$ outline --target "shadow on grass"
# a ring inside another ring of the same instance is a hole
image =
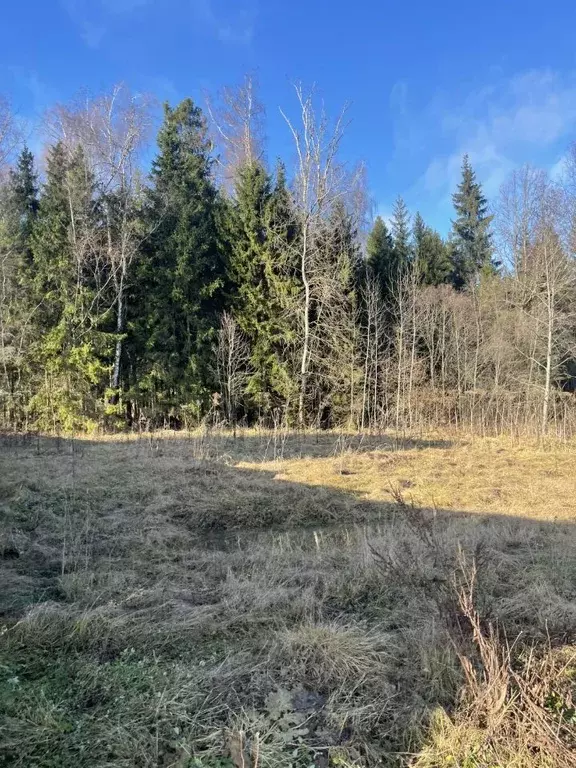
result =
[[[231,461],[267,456],[267,439],[262,434],[237,437],[216,434],[202,437],[162,435],[125,440],[81,440],[31,435],[0,438],[0,461],[6,470],[0,478],[0,496],[4,531],[0,547],[0,567],[15,569],[31,581],[39,574],[44,587],[68,569],[66,548],[84,548],[77,564],[116,553],[121,557],[133,537],[140,539],[147,536],[213,550],[241,549],[271,535],[282,534],[296,546],[321,548],[323,536],[345,540],[360,530],[366,538],[381,536],[380,527],[421,520],[424,537],[431,520],[437,530],[453,526],[458,537],[457,527],[468,524],[477,531],[489,526],[493,540],[498,543],[497,529],[502,529],[502,546],[508,555],[528,549],[533,559],[542,541],[563,539],[573,542],[573,522],[550,522],[490,512],[486,514],[450,509],[414,509],[397,501],[374,501],[361,493],[334,488],[328,482],[311,485],[281,479],[274,471],[249,469],[231,465]],[[348,451],[396,451],[451,447],[450,441],[411,440],[402,442],[384,436],[363,438],[347,437]],[[283,438],[284,456],[334,456],[334,435],[288,435]],[[341,473],[340,461],[322,468],[326,472]],[[164,543],[158,549],[168,558]]]
[[[104,444],[137,444],[143,451],[177,453],[187,451],[189,455],[212,460],[253,461],[268,461],[301,458],[325,458],[350,453],[364,454],[376,451],[387,452],[430,449],[431,448],[446,449],[452,447],[453,442],[449,440],[398,436],[384,433],[364,434],[351,432],[321,431],[316,432],[240,430],[235,434],[229,431],[215,430],[204,430],[196,432],[175,432],[123,433],[95,439],[42,435],[36,433],[14,434],[0,433],[0,450],[15,453],[23,457],[84,452],[87,448]]]
[[[200,745],[207,729],[221,734],[230,726],[230,715],[256,710],[266,721],[268,698],[288,689],[321,703],[306,714],[312,724],[301,744],[349,745],[377,760],[410,742],[401,724],[416,721],[440,705],[450,710],[462,680],[445,630],[443,613],[459,551],[478,559],[483,612],[512,632],[539,642],[567,642],[576,632],[573,586],[576,580],[576,545],[573,523],[555,523],[505,515],[419,509],[399,502],[376,502],[326,484],[310,485],[279,479],[274,471],[233,467],[233,462],[302,456],[337,457],[342,451],[396,451],[450,447],[451,443],[323,435],[287,435],[278,443],[264,435],[146,436],[136,440],[67,440],[37,436],[3,438],[0,445],[0,570],[3,622],[17,631],[6,631],[0,645],[10,717],[11,758],[40,766],[79,766],[79,755],[94,754],[94,764],[135,765],[131,751],[150,755],[160,745],[168,757],[145,764],[191,765],[172,752],[175,728]],[[119,707],[128,725],[136,710],[139,725],[117,729]],[[167,691],[165,713],[159,721],[158,691]],[[344,726],[328,731],[328,707]],[[135,747],[128,740],[130,727],[140,740]]]

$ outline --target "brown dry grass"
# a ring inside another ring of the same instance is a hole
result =
[[[277,479],[300,482],[313,486],[322,485],[357,494],[372,501],[390,501],[392,490],[399,487],[416,505],[482,513],[498,513],[542,520],[574,520],[575,511],[572,501],[576,496],[576,472],[573,467],[576,444],[555,442],[543,444],[536,441],[511,439],[506,437],[478,439],[447,434],[421,441],[408,441],[405,450],[402,441],[382,441],[381,449],[358,451],[353,443],[332,456],[291,459],[282,462],[280,470],[274,462],[257,463],[247,462],[241,465],[251,468],[261,467],[277,473]]]
[[[543,763],[518,725],[490,734],[477,707],[483,688],[473,689],[473,668],[482,680],[483,659],[457,593],[463,555],[477,570],[473,609],[487,638],[490,627],[511,646],[506,697],[533,683],[535,667],[522,659],[539,657],[538,705],[569,751],[576,667],[567,661],[560,681],[557,664],[544,660],[570,653],[576,637],[576,541],[570,509],[575,480],[569,447],[561,443],[542,446],[448,435],[399,441],[396,437],[243,432],[237,436],[207,433],[67,441],[46,438],[4,439],[0,447],[0,574],[3,586],[0,608],[0,764],[28,766],[159,766],[219,768],[277,766],[416,765],[428,768],[562,767],[559,761]],[[512,762],[525,746],[523,762]]]

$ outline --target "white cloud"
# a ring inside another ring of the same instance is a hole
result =
[[[106,28],[103,26],[98,24],[94,24],[86,20],[80,22],[81,32],[81,36],[87,46],[95,50],[100,47],[106,33]]]
[[[180,96],[179,92],[174,82],[169,78],[162,76],[151,76],[146,79],[146,88],[157,97],[160,101],[167,101],[173,104],[179,100]]]
[[[148,5],[156,0],[60,0],[62,6],[73,22],[79,29],[82,38],[87,46],[93,49],[99,49],[107,32],[110,16],[131,13]]]
[[[559,141],[566,139],[576,126],[576,78],[575,74],[565,75],[549,70],[532,70],[492,84],[470,93],[460,105],[437,104],[430,108],[427,118],[428,125],[437,124],[441,139],[448,140],[456,149],[449,154],[432,158],[418,185],[424,192],[449,195],[459,178],[462,155],[468,153],[488,196],[495,194],[507,175],[517,164],[517,154],[523,155],[523,160],[531,160],[530,155],[550,149]]]
[[[388,229],[390,230],[393,216],[393,210],[392,206],[382,203],[381,203],[376,206],[376,209],[374,215],[374,219],[378,216],[382,218]]]
[[[207,31],[223,43],[228,43],[240,45],[249,45],[253,39],[257,14],[255,5],[240,7],[235,11],[231,11],[227,8],[225,12],[216,7],[216,0],[191,0],[190,4],[193,14],[197,21],[204,26]]]
[[[564,154],[551,166],[549,170],[549,174],[551,179],[556,182],[560,182],[564,180],[569,168],[569,161],[568,156]]]
[[[89,12],[90,10],[85,0],[60,0],[61,5],[68,14],[74,25],[78,27],[80,35],[86,45],[91,48],[95,49],[99,48],[105,35],[106,31],[105,27],[100,23],[94,20],[94,16]]]

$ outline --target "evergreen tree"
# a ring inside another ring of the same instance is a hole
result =
[[[420,258],[418,263],[419,273],[421,281],[424,285],[439,285],[450,281],[452,270],[452,262],[450,254],[450,250],[437,231],[427,228],[422,239],[420,251]]]
[[[410,215],[403,199],[399,196],[395,202],[391,220],[391,227],[392,237],[396,261],[396,269],[403,270],[408,266],[412,259],[412,255],[410,224]]]
[[[358,234],[351,215],[347,210],[343,201],[339,198],[334,205],[327,223],[327,246],[329,253],[329,257],[327,261],[332,276],[337,278],[338,283],[344,295],[351,299],[356,295],[360,286],[362,277],[362,263],[361,254],[358,242]]]
[[[33,264],[32,285],[33,301],[40,305],[41,324],[46,328],[54,328],[62,316],[73,286],[72,256],[69,238],[70,210],[67,191],[68,159],[67,151],[62,143],[58,143],[49,149],[47,160],[46,180],[42,190],[37,220],[35,224],[32,240]]]
[[[439,234],[426,225],[420,214],[417,213],[414,220],[413,231],[413,249],[415,262],[420,282],[424,285],[438,285],[448,281],[452,271],[452,263],[449,250]]]
[[[470,279],[475,279],[481,273],[494,273],[499,267],[492,259],[493,250],[491,240],[490,226],[493,216],[488,215],[488,203],[483,194],[481,184],[477,182],[475,173],[470,163],[468,155],[464,155],[462,167],[462,179],[453,197],[453,201],[457,217],[452,223],[454,252],[453,282],[456,288],[463,288]]]
[[[10,413],[9,421],[12,425],[23,424],[24,410],[28,396],[23,389],[23,351],[28,349],[32,340],[29,319],[34,310],[29,285],[32,260],[31,240],[33,227],[38,208],[38,188],[33,155],[25,147],[18,157],[16,165],[0,186],[0,320],[2,331],[0,341],[0,356],[2,363],[0,371],[0,390],[4,395],[4,410]]]
[[[97,420],[101,414],[110,347],[108,335],[100,328],[103,320],[95,311],[96,287],[93,281],[97,260],[98,224],[94,202],[94,183],[81,148],[72,154],[59,142],[50,151],[47,162],[46,179],[32,233],[32,263],[30,271],[30,293],[37,307],[33,320],[38,331],[35,343],[31,344],[29,360],[33,376],[38,376],[35,393],[29,405],[30,411],[40,428],[72,430],[83,428]]]
[[[272,408],[286,401],[293,386],[282,354],[293,335],[293,323],[288,313],[298,289],[295,280],[295,266],[291,262],[296,231],[283,165],[278,167],[274,186],[262,163],[250,162],[239,168],[235,186],[235,198],[229,209],[229,276],[234,286],[233,301],[234,316],[249,342],[251,350],[250,365],[252,371],[246,391],[259,407]]]
[[[420,213],[416,212],[414,219],[412,230],[413,242],[413,250],[415,258],[417,259],[422,245],[422,243],[427,227]]]
[[[31,242],[33,228],[38,209],[38,180],[34,164],[34,157],[28,148],[24,147],[18,158],[16,167],[10,171],[9,186],[9,212],[14,230],[13,236],[14,246],[17,252],[18,265],[20,270],[29,270],[32,264],[32,246]]]
[[[131,367],[130,378],[136,385],[133,391],[141,405],[153,409],[155,418],[179,424],[188,411],[196,418],[204,409],[215,386],[212,348],[216,337],[220,314],[225,304],[225,263],[218,230],[219,197],[212,178],[213,161],[210,156],[210,144],[202,111],[187,98],[176,107],[165,106],[164,121],[158,136],[158,154],[153,163],[152,183],[146,208],[146,229],[152,233],[144,245],[130,302],[131,314],[129,318]]]
[[[381,286],[383,295],[388,296],[398,276],[398,265],[392,237],[382,217],[378,216],[375,221],[372,229],[368,236],[366,245],[367,263]]]
[[[265,253],[267,245],[266,213],[271,197],[271,181],[267,172],[259,162],[245,164],[238,170],[235,186],[235,199],[230,207],[229,226],[230,253],[229,260],[229,275],[234,287],[234,315],[241,328],[252,342],[256,341],[267,309],[268,294],[265,272]]]
[[[300,295],[299,262],[297,245],[299,233],[291,196],[287,187],[285,167],[279,160],[276,167],[275,180],[267,206],[265,220],[267,235],[267,246],[265,252],[265,275],[269,290],[269,310],[268,333],[269,342],[265,344],[264,369],[268,371],[267,378],[267,386],[271,394],[271,406],[284,404],[294,397],[298,384],[292,373],[290,366],[290,351],[296,342],[297,332],[295,319],[297,303]]]

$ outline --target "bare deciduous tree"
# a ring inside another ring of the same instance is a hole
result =
[[[214,100],[207,96],[207,105],[215,145],[221,147],[222,155],[219,164],[223,170],[222,174],[224,182],[228,189],[232,190],[239,169],[247,165],[263,161],[264,153],[264,122],[265,112],[264,107],[257,94],[257,81],[254,75],[246,75],[238,86],[225,86]]]
[[[516,274],[520,274],[527,266],[528,254],[540,219],[542,202],[545,196],[548,182],[544,171],[526,165],[512,172],[509,178],[501,187],[496,218],[496,228],[499,241],[499,251],[504,260]]]
[[[311,350],[312,327],[313,281],[318,254],[317,244],[320,238],[322,227],[334,203],[343,193],[344,170],[338,161],[338,152],[344,129],[345,109],[331,128],[323,107],[318,111],[314,105],[314,91],[306,93],[301,84],[296,84],[295,90],[299,108],[298,122],[290,119],[282,109],[280,111],[288,126],[293,138],[297,156],[297,167],[294,188],[294,203],[298,218],[300,236],[298,242],[301,282],[303,287],[302,322],[303,329],[300,362],[300,386],[298,410],[298,424],[303,427],[305,419],[305,411]]]
[[[21,133],[18,128],[17,122],[14,115],[8,100],[0,95],[0,181],[5,173],[10,160],[21,139]]]
[[[151,125],[150,100],[144,97],[132,95],[123,85],[117,85],[110,93],[91,99],[86,99],[71,107],[58,105],[50,114],[48,124],[53,136],[71,148],[80,146],[85,154],[96,183],[104,209],[106,241],[105,246],[108,279],[113,285],[113,303],[115,307],[117,336],[111,382],[112,389],[117,390],[119,386],[126,313],[126,294],[130,268],[143,238],[148,234],[136,231],[135,218],[141,186],[141,175],[139,165],[139,154],[143,147]]]
[[[224,408],[225,418],[228,424],[236,425],[239,404],[250,374],[250,349],[248,341],[231,314],[224,312],[222,316],[218,336],[216,354],[219,381]]]

